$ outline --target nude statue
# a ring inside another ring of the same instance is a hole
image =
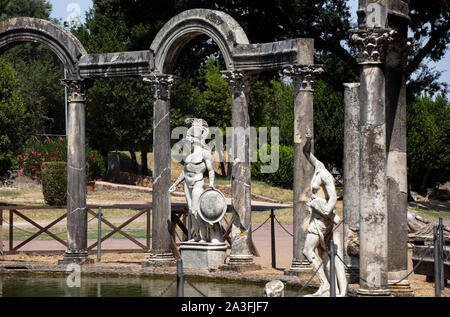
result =
[[[184,181],[184,188],[185,196],[189,211],[189,215],[194,231],[194,236],[190,241],[200,242],[202,243],[206,242],[219,243],[223,242],[220,225],[217,223],[211,225],[202,220],[200,214],[200,197],[204,190],[204,185],[203,174],[208,169],[209,182],[209,186],[214,189],[214,173],[211,149],[206,145],[205,141],[209,133],[208,124],[203,119],[189,118],[184,121],[191,125],[186,136],[186,141],[191,143],[192,151],[184,159],[185,164],[184,169],[176,181],[169,189],[170,193],[174,192],[179,184]],[[210,237],[212,239],[208,239],[208,232]]]
[[[303,151],[308,160],[314,168],[314,175],[311,181],[311,201],[307,203],[311,210],[311,216],[304,247],[303,253],[311,264],[320,281],[320,286],[318,291],[310,296],[330,296],[330,284],[327,273],[330,263],[328,253],[330,246],[330,242],[333,238],[334,243],[337,247],[337,252],[341,259],[343,259],[343,252],[339,233],[333,233],[334,225],[338,224],[340,220],[338,216],[334,213],[334,208],[337,201],[337,197],[333,177],[325,167],[323,163],[316,159],[311,152],[311,133],[309,129],[306,134],[306,142]],[[336,283],[337,281],[336,295],[341,297],[346,296],[348,283],[346,278],[344,265],[340,259],[336,257],[335,261]]]

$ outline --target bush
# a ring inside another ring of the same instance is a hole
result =
[[[261,167],[265,165],[269,166],[271,162],[267,163],[260,162],[260,150],[258,150],[258,161],[251,164],[251,174],[253,179],[264,181],[274,186],[281,187],[289,189],[293,189],[293,163],[294,157],[293,148],[294,147],[290,146],[278,145],[279,153],[279,164],[278,169],[270,173],[261,173]],[[267,143],[267,153],[271,154],[271,147]]]
[[[43,164],[46,162],[67,162],[67,139],[60,137],[54,140],[50,139],[46,139],[40,144],[34,145],[32,150],[30,150],[25,154],[19,157],[19,161],[21,169],[20,174],[22,175],[26,175],[34,179],[40,179],[40,175],[43,168]],[[87,181],[90,181],[100,179],[105,173],[105,166],[101,155],[96,151],[91,150],[87,144],[86,147],[86,171]]]
[[[46,162],[42,164],[42,188],[45,202],[51,206],[61,206],[66,205],[67,201],[67,166],[66,162]]]

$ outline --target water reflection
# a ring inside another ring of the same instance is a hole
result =
[[[126,277],[98,277],[82,276],[80,288],[73,287],[73,288],[68,287],[66,281],[66,276],[21,275],[16,273],[9,275],[0,275],[0,297],[33,297],[37,296],[42,297],[154,297],[159,296],[172,280],[171,278],[155,277],[144,277],[140,278]],[[263,293],[263,284],[227,283],[188,279],[193,284],[202,292],[209,297],[261,297]],[[184,288],[186,297],[202,297],[199,293],[186,282]],[[164,296],[169,297],[177,297],[175,282],[167,291]],[[291,289],[287,288],[284,295],[288,297],[294,296],[298,296],[298,289]]]

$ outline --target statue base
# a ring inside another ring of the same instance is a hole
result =
[[[167,253],[159,253],[155,254],[151,253],[150,254],[148,261],[142,262],[141,265],[143,267],[172,267],[176,266],[176,260],[171,252]]]
[[[58,260],[58,265],[62,265],[77,264],[79,265],[92,264],[94,263],[94,260],[89,258],[88,256],[88,252],[69,252],[65,251],[64,258],[60,260]]]
[[[392,295],[390,289],[361,289],[361,288],[357,290],[357,297],[392,297]]]
[[[181,258],[183,261],[183,267],[189,269],[197,269],[206,270],[217,269],[224,264],[226,258],[227,248],[226,243],[215,243],[193,242],[180,242],[180,248]]]
[[[300,274],[304,274],[313,273],[313,271],[309,261],[305,260],[293,260],[292,264],[290,268],[284,271],[284,275],[291,276],[297,276]]]
[[[230,259],[228,263],[224,265],[220,266],[220,270],[225,271],[229,271],[241,273],[244,272],[261,270],[261,266],[254,263],[253,260],[253,255],[230,255]]]

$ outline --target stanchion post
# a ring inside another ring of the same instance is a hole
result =
[[[336,297],[336,291],[335,272],[335,249],[334,242],[332,239],[330,242],[330,297]]]
[[[184,297],[184,281],[183,264],[182,259],[178,259],[177,262],[177,297]]]
[[[102,209],[103,208],[99,207],[98,214],[98,223],[97,248],[97,263],[100,263],[101,261],[101,244],[102,230],[101,226],[102,220]]]
[[[271,248],[272,264],[272,268],[276,269],[276,258],[275,239],[275,228],[274,224],[275,218],[274,209],[271,209],[271,215],[270,213],[271,223]]]
[[[439,266],[440,272],[440,284],[441,290],[445,290],[444,270],[444,263],[443,259],[444,251],[444,244],[443,225],[443,220],[441,216],[439,219],[439,258],[440,268]]]
[[[435,292],[435,297],[440,297],[441,295],[440,278],[439,251],[439,243],[438,230],[437,226],[433,226],[434,244],[434,272]]]

